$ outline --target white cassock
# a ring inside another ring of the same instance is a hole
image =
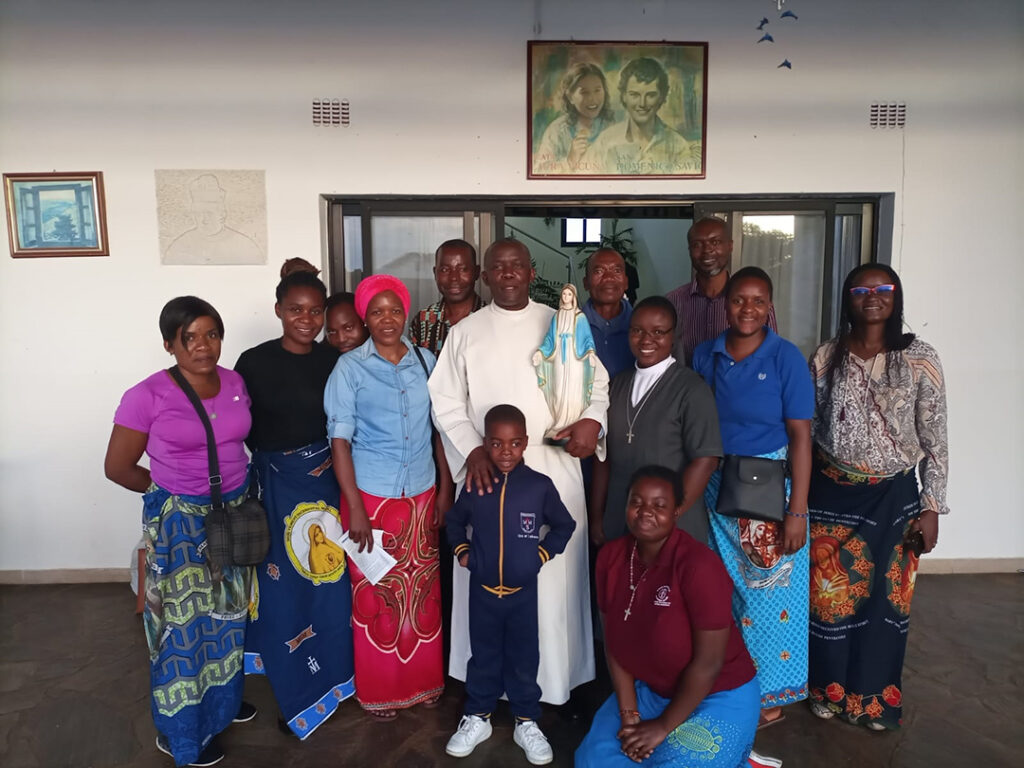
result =
[[[551,478],[577,526],[564,552],[543,566],[538,577],[538,613],[540,660],[538,676],[542,701],[553,704],[566,703],[571,689],[595,678],[589,588],[587,514],[580,462],[560,447],[543,445],[542,437],[553,421],[531,361],[549,328],[555,310],[531,301],[525,309],[515,311],[505,310],[493,303],[470,315],[451,328],[429,381],[434,420],[443,438],[448,462],[456,484],[464,480],[466,456],[483,443],[484,417],[492,406],[507,403],[518,407],[526,417],[529,444],[524,456],[527,465]],[[469,573],[456,562],[454,568],[449,675],[465,681],[467,664],[471,655],[468,618]],[[581,417],[595,419],[605,429],[608,404],[608,375],[598,361],[591,402]]]

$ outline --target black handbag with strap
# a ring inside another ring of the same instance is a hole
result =
[[[176,365],[169,372],[193,405],[206,431],[211,502],[211,509],[204,520],[207,539],[206,558],[212,564],[222,568],[226,566],[253,566],[261,564],[270,548],[270,532],[265,509],[256,497],[248,497],[240,503],[229,507],[223,503],[220,472],[215,438],[211,422],[198,395]]]
[[[721,479],[716,508],[716,513],[733,518],[744,518],[762,521],[780,523],[784,520],[786,504],[785,484],[788,468],[787,461],[760,457],[729,454],[724,457],[721,468]],[[712,380],[712,392],[716,395],[715,380],[717,376],[718,357],[716,354]]]
[[[721,480],[716,509],[717,513],[725,516],[779,523],[783,522],[786,504],[785,489],[787,465],[785,461],[765,458],[730,454],[724,457],[721,469]]]

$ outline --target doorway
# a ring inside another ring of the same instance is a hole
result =
[[[538,274],[530,293],[533,300],[554,304],[564,282],[574,283],[582,294],[586,256],[601,244],[622,251],[631,274],[631,298],[662,295],[692,279],[686,236],[691,223],[709,215],[726,220],[735,242],[730,270],[749,265],[761,266],[773,279],[779,331],[808,355],[837,329],[842,279],[853,266],[869,261],[888,261],[892,237],[891,216],[893,194],[872,195],[711,197],[700,199],[525,197],[324,197],[325,267],[331,291],[353,290],[364,275],[386,272],[400,277],[409,286],[413,307],[420,308],[439,299],[432,272],[436,247],[446,239],[463,238],[478,248],[478,259],[497,237],[514,237],[528,246]]]

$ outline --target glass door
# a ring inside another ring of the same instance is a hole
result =
[[[330,227],[327,247],[330,257],[329,283],[332,291],[353,291],[363,277],[373,274],[389,273],[403,280],[410,292],[413,312],[439,299],[433,274],[435,251],[440,244],[451,239],[464,239],[477,249],[478,259],[494,239],[496,213],[493,209],[471,209],[463,203],[450,203],[374,201],[365,199],[357,203],[333,202],[328,204]]]
[[[734,243],[732,261],[729,268],[732,272],[744,266],[756,266],[766,271],[773,281],[775,311],[780,335],[790,340],[809,356],[821,341],[832,336],[837,326],[839,291],[842,281],[849,269],[871,257],[871,238],[862,236],[865,226],[870,233],[872,205],[844,205],[829,201],[772,201],[753,207],[738,201],[738,205],[722,202],[695,203],[695,220],[707,216],[716,216],[728,222]]]

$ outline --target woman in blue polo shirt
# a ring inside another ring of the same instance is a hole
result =
[[[728,329],[716,338],[697,347],[692,364],[714,390],[725,454],[789,460],[791,478],[786,481],[788,501],[784,524],[710,514],[709,545],[720,554],[734,583],[733,614],[758,669],[762,710],[759,728],[782,721],[781,706],[807,698],[809,563],[807,548],[807,498],[811,468],[810,422],[814,409],[814,389],[807,364],[800,350],[765,325],[772,305],[772,284],[768,275],[757,267],[745,267],[732,275],[725,289]],[[722,473],[715,471],[704,493],[709,510],[715,510]]]

